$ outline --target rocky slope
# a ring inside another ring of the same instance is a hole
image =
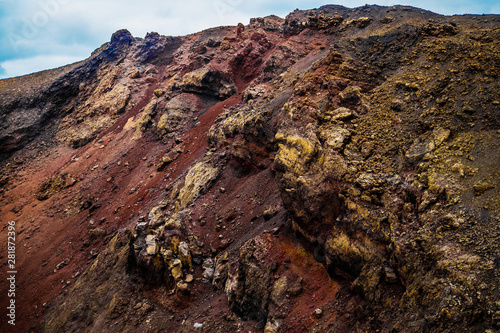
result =
[[[252,19],[249,25],[215,28],[184,37],[166,37],[153,32],[140,39],[121,29],[87,60],[58,69],[0,81],[1,229],[7,235],[7,221],[16,221],[17,315],[16,331],[75,332],[493,332],[500,330],[500,168],[500,16],[442,16],[415,8],[367,6],[354,9],[326,5],[316,10],[294,11],[284,19],[274,16]],[[6,241],[1,243],[2,273],[8,270]],[[2,320],[2,331],[13,329]],[[0,306],[5,309],[8,300],[2,297]],[[0,293],[7,294],[7,286],[2,283]]]

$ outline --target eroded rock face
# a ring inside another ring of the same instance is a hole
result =
[[[178,88],[186,92],[193,92],[211,94],[222,99],[229,97],[236,92],[236,87],[230,83],[230,79],[225,77],[229,75],[210,67],[204,67],[192,72],[186,73],[177,85]]]
[[[230,308],[236,313],[245,318],[252,318],[266,324],[264,330],[277,331],[282,321],[290,313],[293,302],[289,299],[298,296],[303,292],[302,282],[305,278],[294,272],[287,271],[285,267],[280,267],[280,260],[276,257],[270,257],[267,249],[275,242],[267,235],[263,235],[249,241],[242,246],[237,261],[226,265],[223,257],[219,260],[223,264],[217,266],[218,271],[223,273],[225,280],[224,290],[228,297]]]
[[[249,26],[221,27],[182,37],[169,37],[150,32],[144,39],[132,37],[128,31],[119,31],[87,60],[77,64],[21,78],[0,81],[0,164],[0,215],[15,222],[19,238],[27,250],[19,255],[19,283],[26,292],[19,296],[19,316],[26,319],[24,331],[43,322],[42,330],[50,332],[132,332],[155,331],[190,332],[202,329],[207,332],[348,332],[359,331],[450,332],[465,331],[492,332],[499,329],[499,243],[499,83],[498,16],[442,16],[409,7],[367,6],[355,9],[326,5],[316,10],[295,11],[283,19],[274,16],[252,19]],[[34,286],[32,276],[41,276]]]
[[[220,171],[216,168],[206,163],[201,162],[196,164],[191,168],[186,176],[184,185],[179,191],[178,197],[178,201],[180,208],[184,208],[200,195],[207,191],[210,186],[211,186],[218,176]]]
[[[189,233],[185,223],[189,217],[190,211],[182,211],[172,216],[165,216],[161,211],[163,206],[156,206],[151,211],[147,221],[139,221],[136,227],[133,242],[134,255],[132,256],[133,260],[133,265],[138,267],[143,273],[149,283],[163,285],[167,286],[175,291],[179,288],[179,283],[186,279],[193,268],[193,254],[199,256],[199,249],[196,240],[192,237],[186,237]],[[181,286],[181,290],[185,293],[186,289]]]
[[[199,97],[193,94],[185,93],[178,95],[167,102],[164,108],[161,116],[157,124],[157,131],[164,137],[172,136],[194,124],[196,124],[196,120],[201,110],[203,110],[203,106]]]

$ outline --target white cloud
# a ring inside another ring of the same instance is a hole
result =
[[[60,67],[69,64],[82,60],[82,58],[77,56],[55,55],[38,55],[30,58],[10,60],[5,61],[0,64],[0,78],[14,77],[32,73],[48,69]],[[2,69],[4,70],[2,76]]]
[[[22,67],[26,68],[25,72],[62,65],[61,61],[65,59],[80,60],[85,58],[103,43],[109,40],[113,32],[126,27],[134,36],[143,37],[148,32],[155,31],[164,35],[184,35],[197,32],[207,28],[223,25],[235,25],[240,22],[247,24],[250,18],[275,14],[283,17],[296,8],[303,9],[317,8],[325,4],[326,0],[254,0],[250,1],[246,0],[152,0],[134,1],[112,0],[30,0],[0,1],[0,59],[8,75],[23,75]],[[468,12],[487,13],[499,9],[495,1],[487,0],[468,1],[464,0],[442,0],[438,2],[434,0],[403,0],[403,4],[417,6],[443,14],[464,13]],[[347,7],[363,6],[367,0],[336,1]],[[396,4],[397,0],[379,0],[376,4],[390,6]],[[37,66],[27,66],[26,58],[37,59]]]

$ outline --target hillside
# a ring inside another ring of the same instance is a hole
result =
[[[416,8],[368,6],[353,9],[331,5],[312,10],[295,10],[284,19],[274,16],[252,19],[248,25],[215,28],[176,38],[153,33],[136,39],[126,30],[118,31],[86,60],[66,67],[0,81],[0,217],[3,239],[7,239],[10,221],[16,221],[16,327],[1,320],[1,332],[498,332],[500,326],[500,15],[443,16]],[[7,241],[0,242],[3,282],[9,272]],[[8,295],[9,284],[1,283],[0,294]],[[1,296],[0,307],[6,309],[10,298]]]

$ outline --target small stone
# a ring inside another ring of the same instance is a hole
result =
[[[224,187],[222,187],[219,189],[220,193],[225,193],[226,191]]]
[[[356,179],[356,183],[360,185],[363,189],[369,189],[381,185],[381,183],[379,179],[377,179],[375,175],[370,173],[363,173]]]
[[[487,191],[493,189],[495,186],[491,184],[486,182],[481,182],[483,183],[477,183],[473,185],[474,192],[476,196],[480,196],[481,195]]]
[[[172,250],[162,250],[162,254],[165,260],[170,260],[175,258],[175,257]]]
[[[203,324],[201,323],[195,323],[193,326],[193,328],[197,329],[201,329],[203,326]]]
[[[359,100],[362,96],[361,92],[361,88],[357,86],[349,86],[346,88],[341,92],[340,92],[339,96],[342,102],[345,102],[355,100]]]
[[[347,120],[353,117],[353,112],[349,109],[345,107],[339,107],[332,112],[327,114],[331,116],[331,120]]]
[[[76,183],[76,179],[72,177],[71,177],[66,180],[65,185],[66,187],[70,187],[74,185]]]
[[[343,146],[345,141],[351,136],[351,132],[348,130],[341,127],[336,126],[328,129],[321,133],[321,134],[325,139],[325,145],[333,149],[339,149]]]
[[[164,155],[161,159],[159,164],[157,166],[157,171],[162,171],[166,166],[170,164],[173,160],[170,156],[166,155]]]
[[[185,282],[187,283],[191,283],[194,279],[193,275],[191,274],[187,274],[185,278]]]
[[[159,97],[165,94],[165,91],[162,89],[158,89],[154,90],[154,95],[157,97]]]
[[[459,228],[462,221],[454,215],[452,214],[448,214],[444,216],[443,216],[441,220],[441,222],[442,226],[446,229],[455,229]]]
[[[181,254],[185,256],[188,256],[189,254],[189,247],[187,243],[185,242],[181,242],[178,247]]]
[[[433,138],[435,147],[436,147],[440,146],[443,142],[449,138],[451,131],[448,129],[438,127],[434,129],[432,133]]]
[[[382,17],[379,21],[383,24],[387,24],[390,23],[394,21],[394,18],[393,17],[386,16]]]
[[[367,158],[368,157],[371,155],[374,149],[374,145],[373,142],[367,141],[361,145],[361,149],[360,151],[363,156],[363,157]]]
[[[314,310],[314,315],[318,318],[320,318],[321,317],[323,312],[321,308],[318,308]]]
[[[156,253],[156,245],[155,236],[153,235],[147,235],[145,240],[146,244],[146,250],[148,255],[155,255]]]
[[[435,149],[435,145],[433,141],[429,140],[425,140],[423,141],[419,139],[417,139],[407,151],[405,155],[407,159],[413,162],[414,162],[423,157],[425,154],[429,153]]]
[[[181,280],[183,275],[182,272],[182,268],[179,264],[179,266],[175,266],[170,269],[172,276],[175,279],[173,280],[179,281]]]
[[[177,291],[182,293],[185,294],[189,294],[190,292],[188,288],[188,284],[182,281],[179,281],[176,286],[177,286]]]
[[[394,283],[398,281],[397,276],[393,268],[388,266],[384,266],[384,268],[385,280],[390,283]]]
[[[203,269],[202,277],[203,275],[203,277],[206,281],[211,282],[212,279],[214,274],[215,269],[214,268],[214,263],[212,258],[208,258],[204,260],[202,265]]]
[[[446,319],[451,319],[452,317],[452,316],[448,310],[444,308],[442,309],[441,310],[439,314],[441,318]]]
[[[466,167],[463,164],[459,163],[455,163],[451,168],[453,172],[457,173],[460,177],[464,177],[465,175],[465,171]]]
[[[140,78],[141,76],[141,72],[138,70],[136,70],[136,71],[130,74],[129,77],[129,78],[134,79]]]
[[[54,272],[55,272],[60,269],[67,265],[69,261],[67,258],[65,261],[63,261],[56,265],[56,268],[55,266]]]
[[[421,158],[425,155],[433,151],[446,140],[447,140],[450,135],[450,130],[438,127],[433,130],[433,132],[425,138],[420,139],[416,139],[412,145],[407,151],[405,155],[408,160],[415,162]]]

